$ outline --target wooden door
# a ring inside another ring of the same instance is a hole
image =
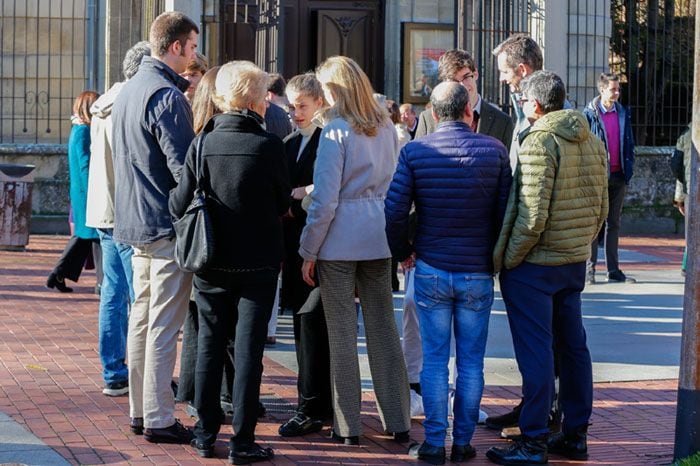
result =
[[[337,0],[333,1],[315,0],[285,0],[282,9],[282,35],[284,43],[280,45],[282,51],[283,73],[287,78],[306,71],[311,71],[327,57],[335,55],[346,55],[357,61],[369,77],[375,89],[381,92],[384,86],[384,0],[362,1]]]

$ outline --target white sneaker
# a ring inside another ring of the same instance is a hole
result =
[[[486,419],[488,418],[488,416],[486,412],[480,409],[479,410],[478,424],[484,424]]]
[[[424,408],[422,400],[422,397],[413,390],[410,390],[410,415],[412,418],[424,415]]]

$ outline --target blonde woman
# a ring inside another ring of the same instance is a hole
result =
[[[213,262],[206,271],[196,274],[193,281],[199,318],[198,344],[195,377],[195,405],[199,416],[191,445],[201,457],[211,457],[220,427],[221,411],[219,400],[223,366],[228,342],[235,332],[234,356],[235,372],[233,386],[233,435],[230,440],[229,460],[238,465],[273,459],[273,451],[255,443],[263,351],[283,253],[281,216],[289,209],[291,189],[284,159],[285,149],[281,140],[263,129],[268,75],[249,61],[234,61],[221,66],[215,81],[214,104],[224,112],[211,118],[190,146],[180,183],[170,194],[170,212],[176,218],[181,218],[192,200],[197,183],[194,166],[199,163],[203,186],[212,201],[208,205],[216,252]],[[196,150],[202,137],[201,154]]]
[[[304,259],[302,273],[306,282],[314,286],[314,266],[317,266],[329,337],[334,419],[332,437],[347,445],[359,445],[361,391],[357,347],[357,317],[354,298],[356,284],[362,308],[370,367],[380,415],[385,430],[393,434],[396,441],[407,442],[410,426],[408,381],[394,316],[391,286],[391,255],[385,234],[384,199],[396,166],[399,149],[396,132],[385,110],[374,101],[370,82],[357,63],[346,57],[334,56],[321,63],[316,73],[330,107],[324,114],[326,125],[321,134],[313,178],[314,184],[306,225],[301,236],[299,253]]]

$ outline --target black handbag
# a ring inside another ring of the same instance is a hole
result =
[[[202,131],[195,154],[195,174],[197,182],[192,200],[181,218],[173,221],[173,225],[176,237],[175,242],[175,258],[178,265],[183,270],[196,273],[200,273],[207,270],[214,256],[214,237],[207,204],[208,196],[202,187],[201,163],[203,142],[205,133]]]

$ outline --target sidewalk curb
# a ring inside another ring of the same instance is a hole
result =
[[[28,431],[18,423],[8,416],[0,412],[0,465],[11,464],[51,466],[70,466],[70,463],[50,447]]]

